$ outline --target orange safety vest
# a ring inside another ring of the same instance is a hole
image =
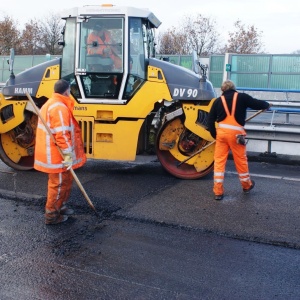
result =
[[[221,99],[227,116],[226,117],[224,120],[218,123],[218,128],[228,129],[232,130],[237,131],[241,134],[245,134],[246,133],[243,126],[242,126],[236,121],[235,117],[235,113],[237,98],[238,94],[236,91],[234,94],[232,105],[231,115],[230,113],[224,96],[221,96]]]
[[[73,162],[72,168],[75,169],[81,167],[86,161],[86,157],[81,136],[81,130],[78,123],[74,117],[72,112],[74,106],[74,102],[72,98],[56,93],[54,93],[52,97],[43,105],[40,111],[41,115],[50,129],[56,141],[56,146],[50,137],[44,125],[41,120],[39,120],[36,132],[35,155],[34,168],[39,171],[47,173],[58,173],[66,171],[62,163],[63,158],[57,148],[58,146],[64,154],[71,153]]]

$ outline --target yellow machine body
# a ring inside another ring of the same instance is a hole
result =
[[[62,78],[70,82],[71,94],[74,100],[74,115],[80,125],[86,154],[89,159],[128,161],[134,161],[137,155],[145,153],[155,153],[162,165],[170,174],[183,179],[196,179],[204,176],[212,170],[214,146],[205,147],[213,140],[206,126],[207,118],[215,96],[214,90],[203,69],[192,71],[155,58],[155,37],[154,32],[161,22],[148,10],[129,7],[116,7],[112,5],[98,5],[71,9],[63,18],[66,22],[62,40],[63,53],[62,58],[56,58],[15,75],[11,74],[0,94],[0,158],[9,166],[18,170],[32,170],[34,158],[35,135],[38,117],[26,96],[28,92],[39,108],[53,95],[55,81]],[[101,40],[89,40],[88,36],[94,36],[95,28],[102,25],[110,31],[106,34],[115,40],[101,44]],[[108,56],[102,52],[96,53],[104,47],[115,55]],[[114,61],[114,57],[118,57],[119,65]],[[194,155],[198,150],[205,149]]]

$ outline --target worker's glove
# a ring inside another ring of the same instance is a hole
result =
[[[72,166],[72,157],[71,153],[68,153],[63,155],[64,159],[62,162],[64,167],[68,169],[66,170],[70,170]]]

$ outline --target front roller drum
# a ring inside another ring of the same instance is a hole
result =
[[[213,144],[194,156],[192,155],[211,142],[205,140],[186,129],[181,117],[179,117],[169,121],[164,124],[158,133],[156,141],[156,153],[159,160],[164,169],[175,177],[182,179],[197,179],[205,176],[213,170],[214,160],[214,150],[215,144]],[[192,157],[184,163],[180,164],[183,161],[190,157],[191,155]]]
[[[29,115],[23,123],[8,132],[0,134],[0,158],[5,164],[14,169],[17,170],[25,171],[33,169],[34,163],[34,156],[35,134],[38,117],[35,115]]]

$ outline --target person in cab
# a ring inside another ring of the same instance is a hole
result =
[[[104,25],[97,24],[94,29],[89,35],[87,41],[88,46],[87,50],[89,55],[93,55],[97,54],[102,56],[104,58],[110,58],[113,60],[115,69],[121,69],[122,67],[122,61],[120,57],[118,55],[116,47],[116,43],[112,38],[110,32],[106,29]]]

